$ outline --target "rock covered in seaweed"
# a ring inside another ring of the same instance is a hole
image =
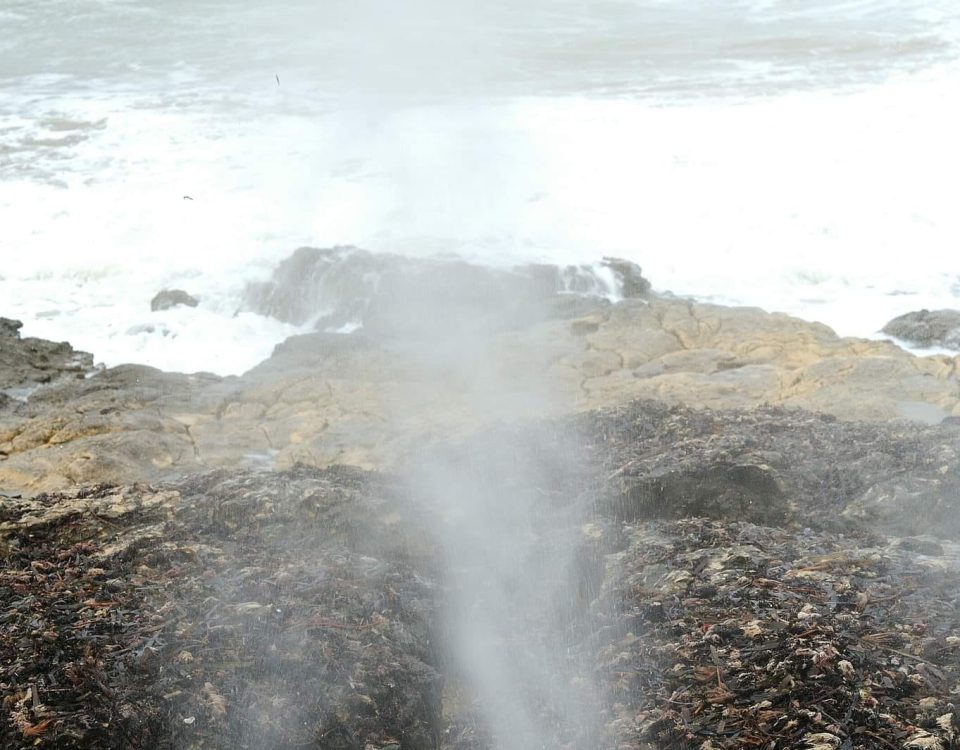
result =
[[[0,601],[0,683],[4,706],[0,742],[4,747],[109,748],[131,747],[208,748],[259,747],[284,748],[437,747],[441,681],[432,663],[433,586],[417,566],[423,550],[398,542],[396,521],[376,479],[352,470],[198,475],[172,489],[101,487],[71,494],[7,500],[3,505],[0,532],[4,555]]]
[[[706,410],[644,401],[584,415],[585,429],[599,448],[593,460],[606,472],[597,499],[604,513],[621,521],[662,520],[696,516],[769,525],[792,524],[839,532],[867,528],[895,535],[932,535],[951,540],[960,534],[960,424],[952,421],[931,427],[901,422],[886,424],[841,421],[822,414],[771,407],[748,410]]]
[[[390,336],[414,334],[431,325],[480,326],[485,330],[509,330],[528,325],[547,316],[577,314],[576,294],[597,299],[611,296],[642,297],[651,290],[638,265],[624,260],[608,258],[596,265],[562,266],[531,264],[502,268],[481,266],[457,259],[416,259],[386,254],[376,254],[353,247],[316,248],[302,247],[277,266],[270,281],[249,285],[244,296],[242,308],[301,325],[314,319],[317,331],[361,326],[373,336]]]
[[[640,401],[630,406],[472,437],[446,445],[453,469],[492,478],[504,496],[526,492],[537,499],[536,556],[561,542],[573,551],[568,594],[541,607],[577,685],[594,685],[601,738],[581,748],[558,717],[556,744],[583,750],[663,750],[674,747],[729,749],[778,741],[777,747],[803,747],[833,737],[863,747],[953,742],[952,689],[960,678],[960,623],[953,604],[960,596],[960,549],[944,521],[932,516],[922,535],[900,536],[900,521],[859,529],[844,512],[893,482],[941,483],[946,504],[959,469],[955,426],[846,423],[820,415],[776,409],[710,411]],[[302,467],[286,472],[219,471],[194,475],[165,486],[92,487],[72,493],[1,499],[0,550],[4,557],[0,605],[0,680],[4,693],[5,747],[114,747],[118,737],[168,748],[285,747],[479,750],[493,747],[477,706],[459,683],[439,621],[453,578],[440,576],[443,556],[422,515],[444,510],[411,501],[411,487],[388,474]],[[654,502],[631,491],[669,476],[676,489],[702,483],[691,502],[677,489]],[[508,632],[514,647],[543,635],[526,626]],[[495,447],[494,455],[479,460],[478,440]],[[513,461],[521,446],[535,454]]]
[[[603,594],[596,605],[608,640],[598,656],[598,670],[607,683],[611,711],[609,746],[626,749],[683,747],[718,750],[738,750],[745,747],[801,748],[952,747],[960,729],[951,691],[960,676],[960,640],[954,635],[960,623],[953,603],[960,597],[960,549],[954,543],[949,562],[905,551],[882,537],[854,538],[819,532],[800,532],[745,523],[687,519],[626,527],[627,548],[609,559]]]

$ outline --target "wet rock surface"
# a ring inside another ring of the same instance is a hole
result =
[[[16,401],[25,401],[38,386],[51,383],[64,378],[80,378],[93,370],[93,358],[89,353],[75,351],[67,342],[58,343],[36,338],[20,338],[21,321],[0,317],[0,410]]]
[[[150,305],[151,311],[164,311],[179,306],[195,307],[199,305],[199,300],[185,291],[180,289],[164,289],[157,293],[151,300]]]
[[[297,324],[313,321],[318,332],[361,326],[372,336],[423,335],[437,325],[508,330],[551,316],[568,316],[578,308],[570,304],[576,297],[557,298],[563,293],[595,297],[589,307],[597,305],[597,298],[613,294],[633,298],[646,296],[652,288],[639,267],[630,261],[607,257],[596,266],[558,266],[533,264],[503,268],[484,267],[459,260],[433,260],[372,253],[352,246],[328,248],[302,247],[278,266],[269,281],[250,285],[245,293],[241,308]]]
[[[960,311],[947,309],[931,311],[926,309],[900,315],[886,324],[882,331],[917,347],[939,347],[960,350]]]

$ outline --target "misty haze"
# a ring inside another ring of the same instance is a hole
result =
[[[351,1],[3,0],[0,6],[0,748],[206,750],[949,750],[960,747],[960,222],[953,183],[960,166],[960,10],[947,0],[691,0]]]

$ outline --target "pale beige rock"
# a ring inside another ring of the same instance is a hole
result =
[[[83,482],[149,481],[201,467],[322,465],[346,463],[368,468],[392,466],[414,447],[468,433],[485,424],[569,413],[645,398],[715,408],[779,405],[824,411],[843,419],[912,419],[931,422],[960,413],[959,357],[914,357],[889,342],[839,338],[826,326],[751,308],[729,308],[668,298],[654,298],[598,307],[576,319],[547,319],[480,338],[475,336],[439,349],[419,340],[377,342],[360,337],[300,336],[283,343],[272,358],[240,378],[167,374],[149,368],[128,366],[38,390],[28,403],[0,411],[0,490],[33,491],[57,489]]]

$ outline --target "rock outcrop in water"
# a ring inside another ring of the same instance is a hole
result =
[[[93,363],[91,354],[76,351],[66,342],[57,343],[35,338],[22,339],[19,332],[22,324],[18,321],[0,317],[0,407],[11,400],[24,400],[39,386],[53,383],[60,380],[82,378],[93,370]]]
[[[167,373],[133,364],[99,371],[68,345],[19,338],[17,322],[0,320],[0,615],[0,736],[4,747],[323,748],[329,750],[457,750],[541,746],[582,750],[771,747],[953,747],[958,733],[951,691],[960,679],[955,603],[959,600],[960,397],[956,357],[916,358],[888,343],[840,338],[821,325],[751,309],[726,308],[652,295],[637,268],[607,261],[629,300],[570,295],[561,271],[480,272],[458,262],[432,277],[426,264],[392,292],[366,287],[341,295],[340,316],[362,315],[363,329],[347,336],[320,332],[287,340],[263,363],[241,377]],[[450,608],[497,626],[483,636],[519,666],[530,653],[551,669],[516,669],[502,710],[523,710],[523,718],[497,717],[463,661]],[[299,252],[295,264],[314,263],[322,286],[342,271],[360,284],[371,262],[383,277],[408,273],[358,251]],[[501,294],[499,307],[481,320],[474,315],[481,297],[459,294],[472,286]],[[496,576],[488,570],[482,527],[507,548]],[[281,272],[259,300],[282,305]],[[297,264],[290,281],[310,275]]]
[[[185,291],[180,289],[163,289],[152,298],[150,304],[151,311],[164,311],[179,306],[197,307],[199,303],[197,299]]]
[[[921,310],[900,315],[883,326],[883,332],[918,347],[941,347],[960,350],[960,310]]]
[[[62,489],[84,482],[152,481],[202,468],[347,464],[365,468],[393,466],[422,441],[472,430],[502,415],[471,411],[472,391],[455,382],[474,356],[494,365],[488,377],[507,380],[519,396],[510,413],[517,418],[542,417],[620,404],[639,398],[723,408],[774,405],[812,409],[847,419],[912,419],[933,423],[960,412],[956,357],[914,357],[888,342],[838,338],[828,327],[750,308],[730,308],[653,295],[612,303],[603,298],[557,293],[564,270],[492,272],[457,262],[433,277],[425,264],[409,280],[362,301],[364,328],[350,335],[319,333],[291,338],[277,347],[272,357],[241,377],[169,374],[140,366],[120,366],[77,381],[59,381],[63,373],[89,371],[90,355],[78,355],[67,346],[2,338],[4,362],[31,362],[9,368],[8,382],[58,381],[28,400],[9,399],[0,411],[0,487],[29,491]],[[342,250],[297,252],[276,277],[322,286],[338,274],[374,289],[366,270],[371,263],[382,279],[404,276],[399,259]],[[420,365],[437,335],[452,340],[481,335],[483,344],[451,355],[446,364]],[[635,266],[615,265],[618,278],[639,293],[648,288]],[[500,301],[486,316],[476,314],[484,296],[458,293],[472,285]],[[294,291],[278,282],[275,291],[259,298],[280,305]],[[362,299],[345,292],[336,298],[345,317],[347,301]],[[56,348],[56,358],[30,352],[44,346]],[[319,274],[320,282],[301,266],[305,263]]]
[[[360,326],[371,336],[389,337],[415,334],[426,326],[439,325],[508,330],[526,327],[548,316],[569,317],[591,305],[582,296],[598,299],[608,296],[645,297],[651,289],[636,263],[609,257],[594,266],[527,265],[502,268],[480,266],[460,260],[414,259],[401,256],[371,253],[354,247],[316,248],[302,247],[279,265],[268,282],[249,285],[240,308],[300,325],[314,320],[317,331],[331,331]],[[434,314],[438,309],[447,313],[440,319]]]

